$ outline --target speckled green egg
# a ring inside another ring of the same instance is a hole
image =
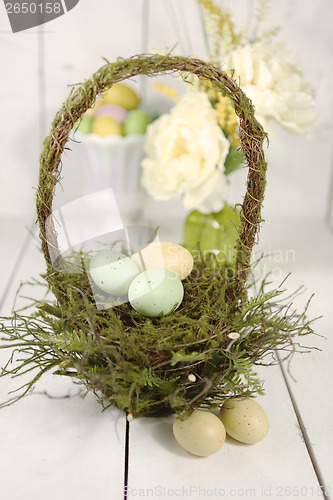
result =
[[[150,317],[158,317],[167,315],[178,308],[182,301],[184,293],[183,285],[179,278],[172,272],[164,269],[154,268],[145,271],[136,276],[130,285],[128,292],[129,302],[136,311],[143,315]]]
[[[133,280],[139,273],[138,269],[131,259],[122,253],[110,249],[106,249],[95,254],[90,261],[89,271],[92,279],[100,289],[109,294],[115,296],[126,296],[130,285]]]

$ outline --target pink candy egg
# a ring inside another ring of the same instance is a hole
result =
[[[128,111],[121,107],[117,105],[111,104],[106,104],[101,106],[97,109],[95,114],[95,118],[97,118],[101,116],[107,116],[112,118],[120,123],[124,122],[128,113]]]

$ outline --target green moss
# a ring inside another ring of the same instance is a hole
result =
[[[36,370],[37,374],[11,402],[15,401],[32,388],[43,373],[51,369],[56,375],[69,376],[95,393],[104,407],[114,405],[137,416],[175,412],[180,414],[198,408],[219,406],[231,395],[249,395],[262,392],[262,381],[256,376],[255,365],[277,349],[289,356],[297,349],[293,337],[312,332],[311,322],[306,321],[305,313],[298,315],[277,299],[281,293],[277,289],[266,293],[263,287],[255,297],[230,299],[225,293],[234,274],[234,268],[222,266],[216,267],[212,259],[208,261],[197,260],[193,274],[184,281],[185,296],[181,307],[171,315],[155,319],[141,316],[127,304],[101,311],[96,308],[91,290],[86,288],[86,275],[54,273],[46,278],[51,286],[69,289],[65,300],[40,304],[37,311],[29,317],[15,315],[15,327],[2,325],[2,347],[21,351],[20,361],[11,359],[0,375],[16,376],[30,370]],[[236,331],[240,337],[234,340],[228,336]]]
[[[298,314],[280,300],[278,291],[265,292],[264,287],[250,299],[248,281],[252,249],[258,233],[266,182],[266,163],[262,147],[266,134],[255,118],[253,105],[234,80],[220,69],[194,58],[154,55],[120,59],[112,64],[108,62],[86,81],[73,87],[67,99],[55,117],[41,155],[36,205],[42,246],[47,268],[45,277],[55,301],[41,303],[34,315],[4,319],[1,325],[3,348],[10,348],[12,353],[0,376],[15,376],[27,373],[35,374],[12,399],[1,406],[13,403],[29,392],[44,373],[51,370],[58,375],[71,377],[94,393],[103,406],[115,405],[138,416],[174,412],[184,415],[193,409],[218,406],[231,397],[262,392],[262,383],[255,371],[256,363],[264,363],[267,355],[279,350],[282,358],[292,356],[298,345],[294,338],[312,332],[311,322],[306,319],[305,312]],[[69,135],[75,123],[94,103],[97,97],[117,82],[140,75],[151,76],[175,71],[185,78],[190,73],[200,78],[202,82],[233,101],[240,126],[239,137],[243,156],[249,169],[246,193],[240,210],[240,224],[234,261],[218,263],[213,253],[206,258],[199,252],[196,258],[194,271],[184,282],[185,295],[181,306],[168,316],[154,319],[140,316],[128,304],[97,310],[87,275],[56,271],[51,264],[56,259],[60,259],[55,228],[52,219],[52,204],[55,188],[61,177],[61,155],[68,146]]]

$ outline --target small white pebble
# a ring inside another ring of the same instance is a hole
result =
[[[193,374],[189,374],[188,376],[188,380],[192,382],[195,382],[196,380],[196,376]]]
[[[129,413],[127,416],[127,421],[130,422],[134,419],[132,418],[134,418],[132,413]]]
[[[275,290],[278,292],[283,292],[287,290],[288,289],[281,287],[279,287]]]
[[[240,334],[237,332],[230,332],[227,336],[229,339],[236,340],[240,337]]]
[[[217,256],[222,251],[218,249],[211,249],[210,252],[211,253]]]

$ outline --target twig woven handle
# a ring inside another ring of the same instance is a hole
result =
[[[266,135],[261,126],[254,117],[254,110],[252,104],[233,79],[224,72],[210,64],[200,60],[185,57],[156,55],[148,56],[143,55],[106,64],[82,84],[72,89],[70,95],[56,115],[49,136],[45,139],[44,148],[40,160],[40,170],[36,206],[42,244],[42,248],[48,269],[52,269],[52,249],[57,250],[57,235],[52,224],[52,202],[56,185],[60,179],[61,157],[74,124],[87,110],[92,107],[98,95],[104,92],[117,82],[140,75],[154,75],[173,72],[196,75],[201,79],[210,81],[213,88],[233,100],[236,112],[240,121],[240,137],[241,147],[249,169],[247,184],[247,190],[243,201],[241,215],[241,224],[237,248],[237,261],[238,277],[240,281],[245,281],[249,270],[251,254],[261,220],[261,208],[264,195],[266,166],[262,145]]]

